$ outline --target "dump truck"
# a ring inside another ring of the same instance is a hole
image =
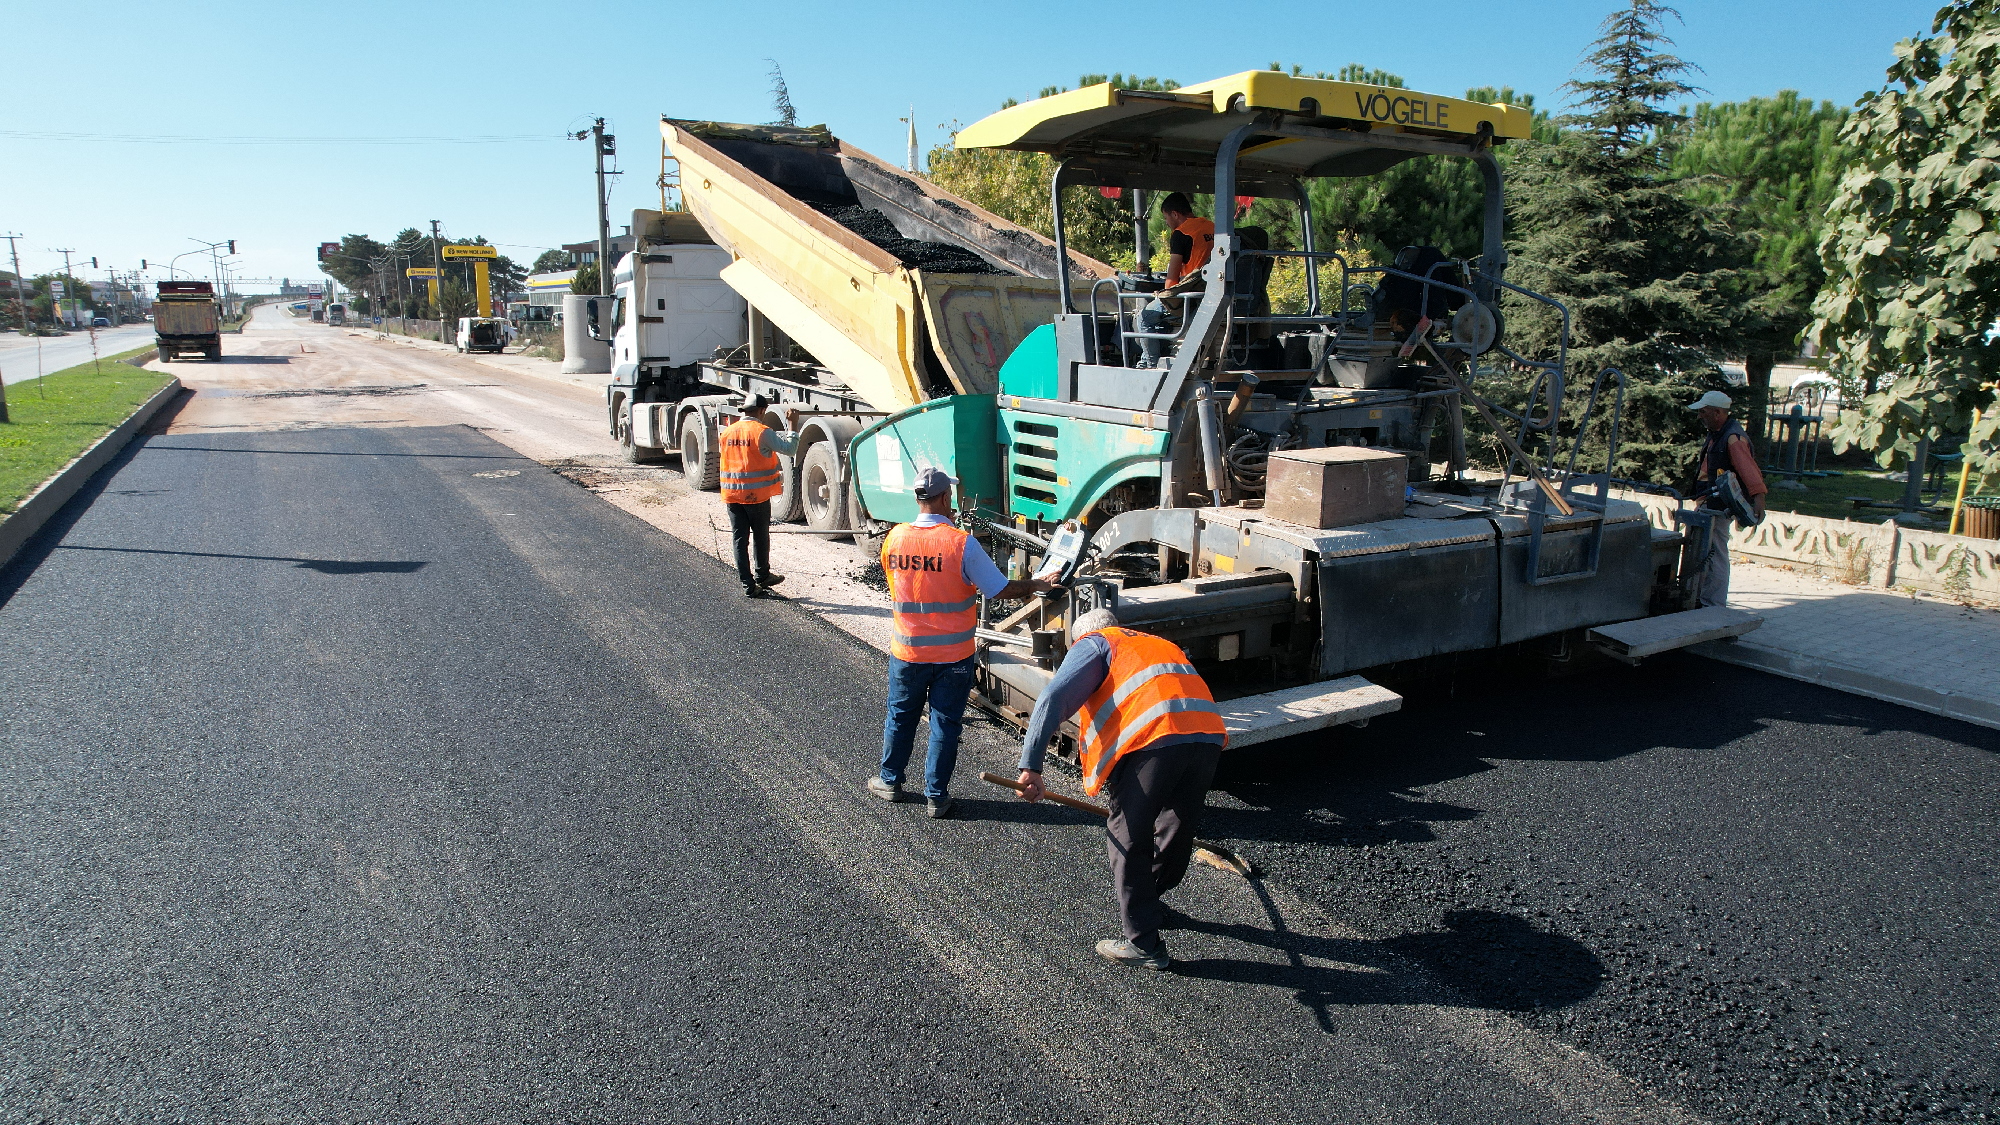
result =
[[[161,361],[169,361],[185,354],[199,354],[215,362],[221,361],[220,310],[214,295],[212,283],[201,281],[166,281],[158,283],[156,300],[153,308],[158,356]]]
[[[784,492],[774,500],[774,517],[836,534],[849,527],[848,443],[866,426],[912,406],[951,396],[993,397],[1000,367],[1019,341],[1058,311],[1055,243],[814,128],[737,125],[663,118],[662,139],[678,162],[685,212],[633,211],[639,243],[614,269],[614,297],[591,302],[594,333],[613,342],[613,376],[606,388],[607,428],[635,464],[678,454],[690,481],[712,489],[718,478],[716,435],[753,392],[798,411],[797,453],[783,460]],[[1074,253],[1067,272],[1086,282],[1114,276],[1110,266]]]
[[[916,514],[908,486],[920,468],[940,467],[957,479],[964,525],[987,539],[1016,574],[1057,565],[1070,579],[1063,593],[1019,606],[981,605],[978,696],[991,712],[1023,723],[1065,652],[1067,620],[1094,606],[1116,605],[1123,620],[1178,642],[1217,691],[1236,748],[1392,712],[1402,699],[1388,684],[1473,653],[1604,654],[1626,661],[1755,628],[1753,614],[1695,607],[1707,528],[1656,531],[1608,471],[1586,472],[1581,434],[1601,409],[1611,415],[1608,465],[1614,464],[1625,377],[1597,372],[1582,411],[1566,414],[1567,355],[1519,355],[1505,339],[1503,300],[1567,309],[1505,280],[1504,201],[1495,147],[1528,136],[1528,111],[1360,84],[1253,71],[1166,93],[1092,86],[1009,108],[958,133],[958,145],[1050,154],[1054,238],[1028,232],[817,131],[662,121],[692,220],[665,221],[690,248],[698,226],[745,321],[741,339],[709,359],[654,363],[620,346],[607,401],[611,429],[640,460],[678,448],[689,480],[714,487],[713,436],[752,391],[800,412],[800,429],[817,435],[790,465],[774,515],[869,538]],[[1387,264],[1360,264],[1314,244],[1309,179],[1375,174],[1411,158],[1470,160],[1484,184],[1482,254],[1463,261],[1414,245]],[[1215,243],[1196,294],[1162,297],[1147,225],[1148,199],[1173,190],[1214,201]],[[1120,272],[1068,249],[1068,196],[1096,190],[1133,200],[1135,269]],[[1281,248],[1235,215],[1242,197],[1287,205],[1300,245]],[[1503,473],[1481,476],[1467,462],[1468,417],[1509,451]],[[1304,271],[1302,307],[1273,309],[1267,279],[1287,258]],[[1498,368],[1533,375],[1529,401],[1510,410],[1490,390]],[[897,238],[966,251],[967,260],[904,246]],[[894,229],[870,236],[855,207]],[[649,265],[632,254],[633,296]]]

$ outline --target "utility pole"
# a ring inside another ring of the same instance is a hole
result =
[[[69,306],[73,318],[75,310],[75,281],[71,267],[70,256],[75,253],[74,249],[59,249],[52,251],[62,254],[65,260],[64,273],[66,281],[65,294],[65,299]]]
[[[433,261],[432,265],[435,272],[428,279],[428,291],[431,303],[439,318],[441,339],[443,335],[443,315],[439,292],[442,276],[442,263],[439,233],[440,222],[434,219],[430,221],[431,227],[431,245]]]
[[[28,309],[25,299],[25,278],[21,272],[16,241],[25,235],[13,233],[4,236],[9,242],[15,280],[14,286],[20,318],[20,331],[25,334],[29,329]],[[6,404],[4,378],[0,378],[0,425],[11,421]]]
[[[604,118],[595,118],[591,131],[595,157],[598,220],[599,226],[598,255],[600,295],[609,295],[613,293],[608,214],[608,199],[605,176],[604,156],[615,153],[615,138],[604,132]]]

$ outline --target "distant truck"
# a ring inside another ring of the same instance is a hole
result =
[[[220,314],[211,283],[202,281],[167,281],[159,283],[154,312],[159,360],[169,361],[185,354],[199,354],[214,362],[221,362]]]
[[[337,326],[344,325],[346,321],[346,305],[339,303],[332,303],[326,306],[326,324]]]

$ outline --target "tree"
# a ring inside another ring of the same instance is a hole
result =
[[[590,296],[599,295],[599,271],[597,263],[589,262],[579,267],[571,283],[571,293]]]
[[[1813,103],[1790,90],[1769,98],[1752,98],[1742,103],[1698,104],[1688,125],[1670,137],[1672,170],[1695,201],[1724,212],[1733,226],[1751,239],[1753,281],[1743,339],[1755,435],[1763,438],[1772,366],[1796,353],[1824,278],[1818,250],[1826,212],[1852,151],[1839,137],[1849,114],[1828,102]]]
[[[769,75],[773,84],[771,92],[773,99],[773,106],[778,118],[770,124],[788,127],[797,126],[797,114],[789,94],[789,90],[779,65],[775,60],[767,59],[771,64]]]
[[[377,272],[376,262],[386,257],[386,248],[380,243],[363,234],[348,234],[341,237],[339,250],[328,254],[321,263],[322,271],[348,289],[358,290],[371,284]]]
[[[475,295],[467,288],[452,281],[444,281],[439,288],[439,319],[449,324],[454,324],[460,318],[473,315],[476,311]]]
[[[543,252],[535,259],[528,272],[532,274],[567,271],[574,266],[567,251],[552,249]]]
[[[1859,154],[1838,188],[1819,249],[1829,279],[1814,306],[1812,335],[1838,364],[1869,377],[1871,391],[1859,404],[1844,404],[1833,435],[1836,450],[1859,446],[1887,465],[1897,454],[1913,458],[1920,437],[1937,426],[1963,427],[1974,408],[1983,413],[1964,448],[1969,464],[1983,473],[2000,472],[2000,411],[1993,408],[2000,352],[1989,330],[2000,316],[2000,95],[1991,77],[2000,71],[2000,5],[1991,0],[1960,0],[1938,11],[1930,37],[1899,42],[1883,89],[1860,100],[1842,136]]]
[[[1693,68],[1662,49],[1670,45],[1660,26],[1674,11],[1651,0],[1629,0],[1629,6],[1609,16],[1585,63],[1593,76],[1569,85],[1580,112],[1560,122],[1568,129],[1553,140],[1528,142],[1512,161],[1515,237],[1510,242],[1509,280],[1558,301],[1568,311],[1570,402],[1580,409],[1586,381],[1615,366],[1629,379],[1617,475],[1670,483],[1684,478],[1700,447],[1684,406],[1705,389],[1721,386],[1718,360],[1738,342],[1744,302],[1740,265],[1749,258],[1748,245],[1678,187],[1665,160],[1663,141],[1682,119],[1661,104],[1695,91],[1681,78]],[[1532,359],[1553,360],[1564,344],[1562,313],[1540,301],[1513,297],[1505,305],[1508,338],[1517,352]],[[1526,402],[1525,376],[1510,389],[1517,406]]]

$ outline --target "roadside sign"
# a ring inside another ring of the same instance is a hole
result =
[[[65,283],[61,281],[50,281],[49,286],[51,296],[58,299],[64,298],[66,294],[65,287]]]
[[[447,245],[440,248],[444,259],[494,259],[498,257],[497,248],[491,246],[471,245]]]
[[[439,270],[435,267],[408,267],[406,271],[406,276],[416,278],[435,278],[439,276]]]

